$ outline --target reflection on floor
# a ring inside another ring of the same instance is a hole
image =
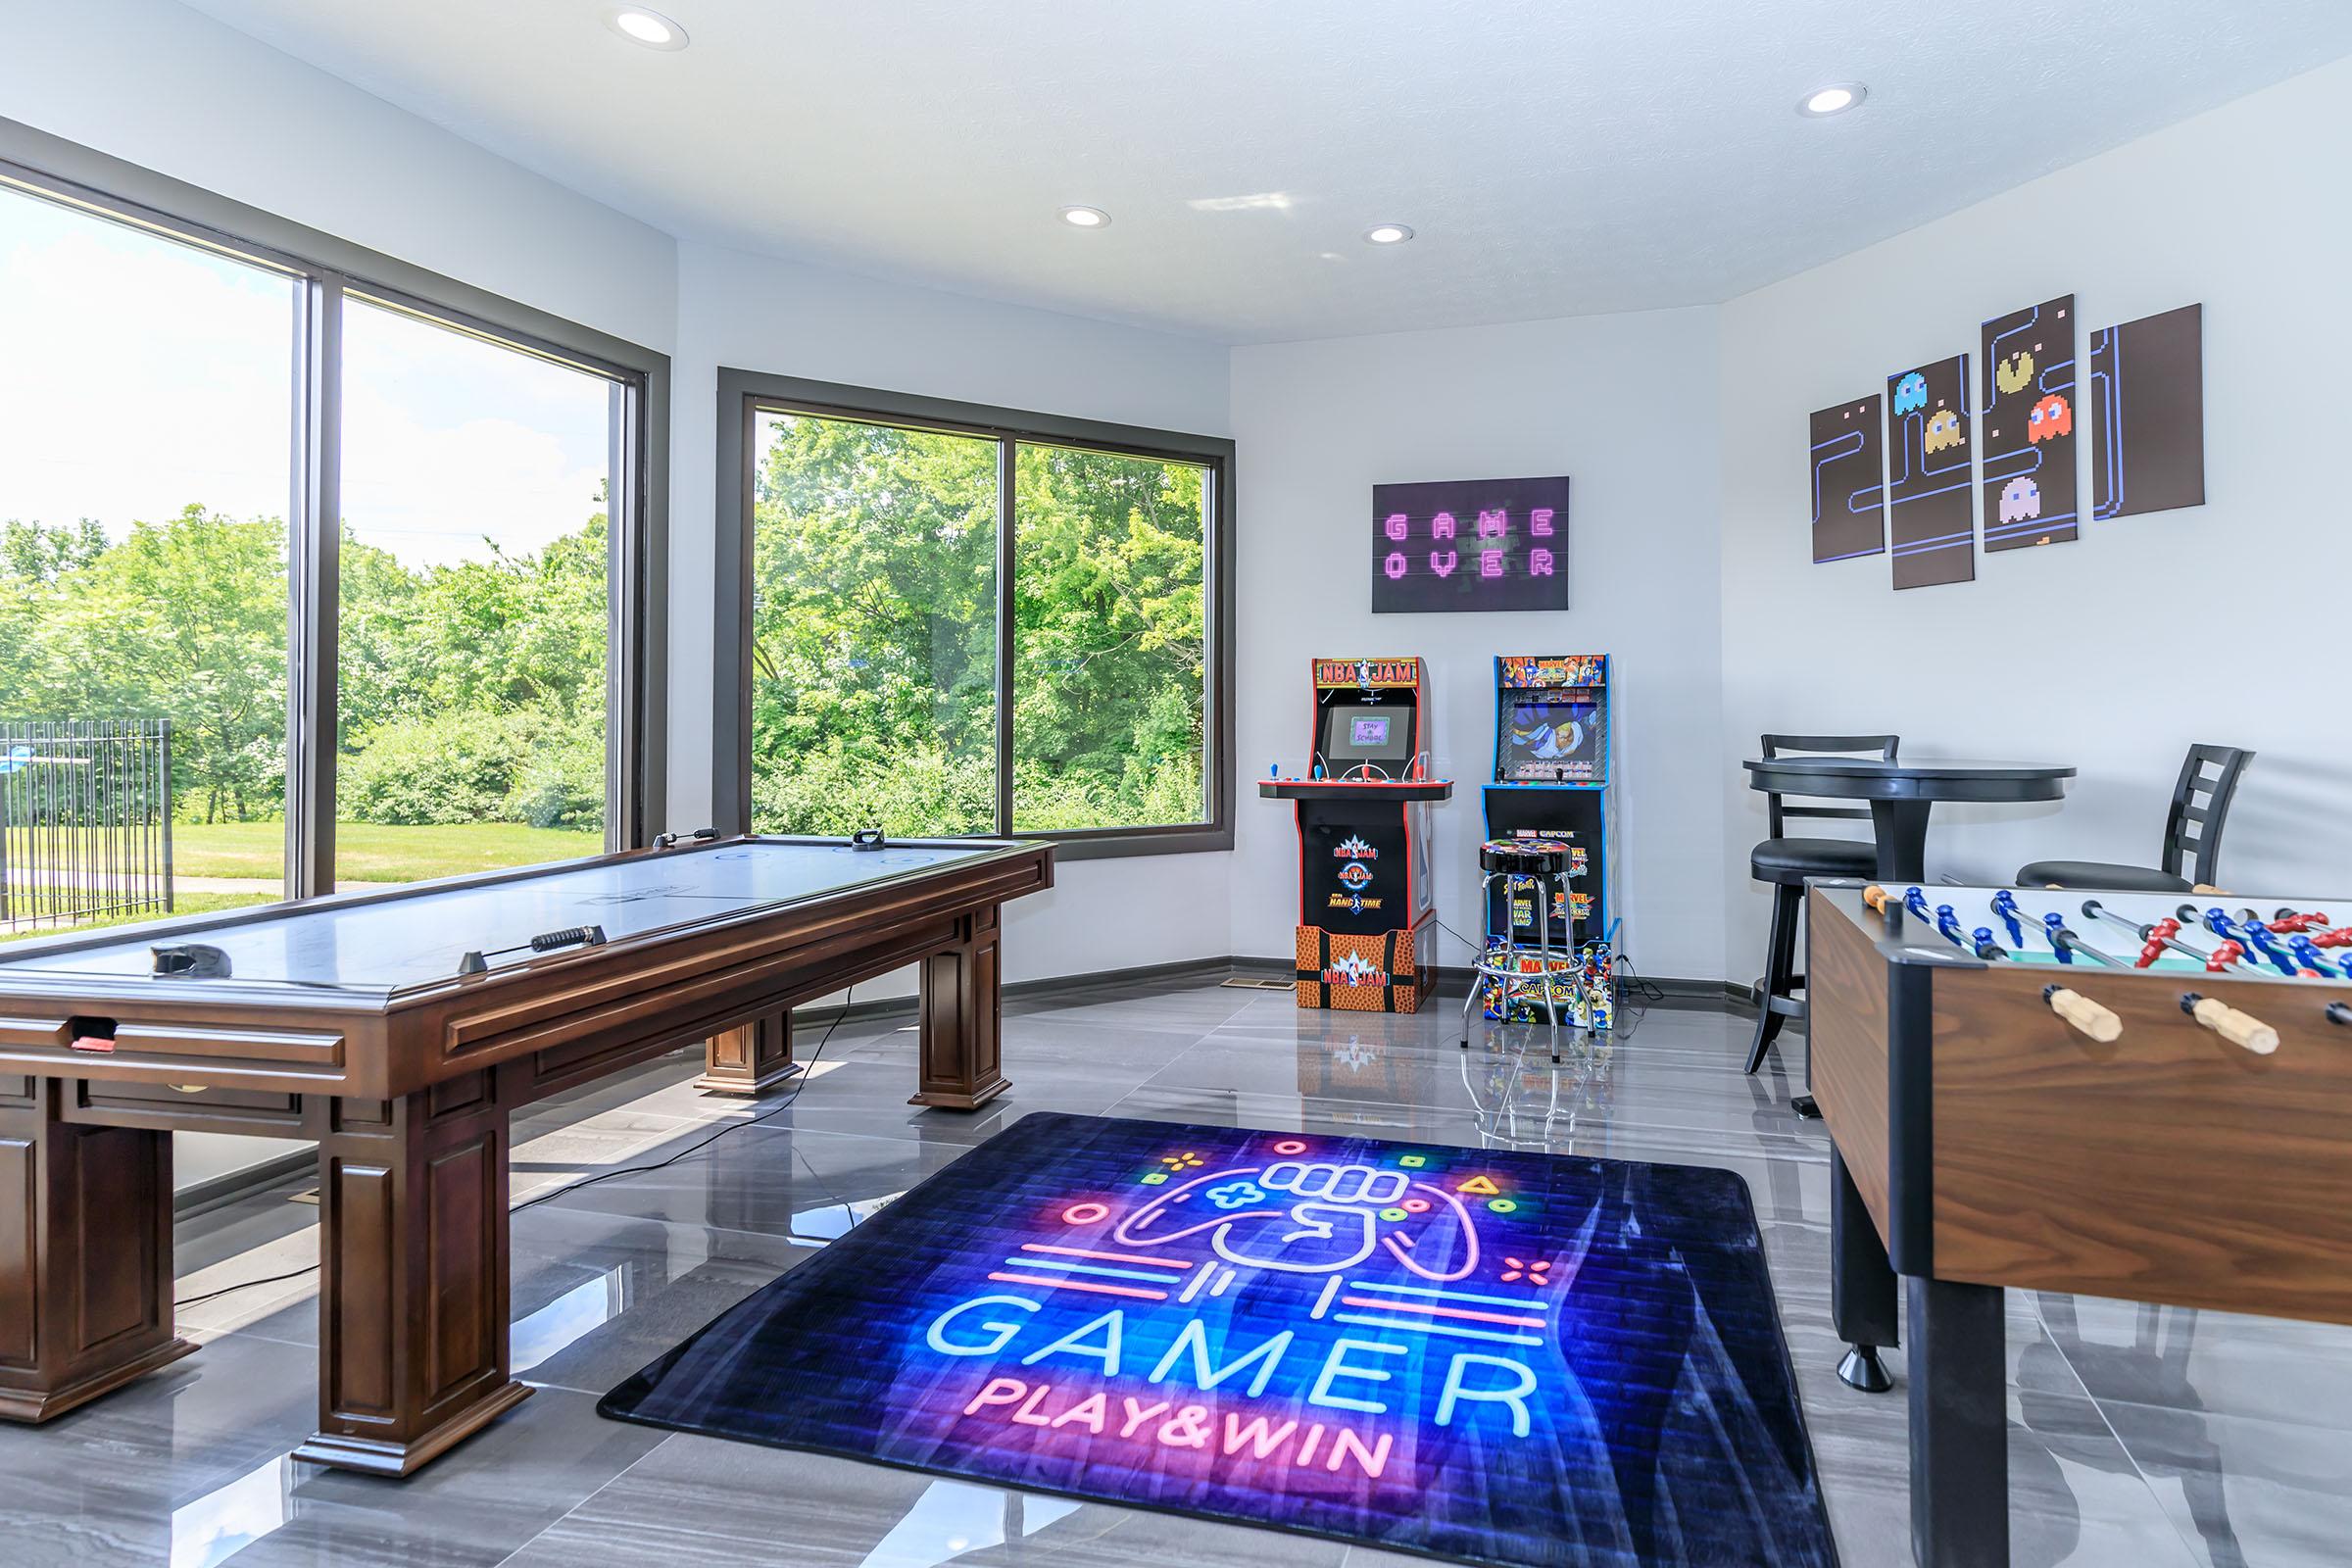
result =
[[[1012,1007],[1004,1023],[1011,1095],[971,1117],[907,1107],[914,1038],[892,1023],[843,1027],[802,1101],[662,1170],[602,1182],[520,1211],[513,1218],[514,1366],[537,1396],[407,1484],[320,1470],[284,1457],[313,1426],[316,1327],[314,1276],[235,1293],[182,1314],[202,1352],[41,1429],[0,1428],[0,1557],[13,1565],[516,1564],[516,1568],[817,1563],[853,1568],[930,1568],[939,1564],[1394,1565],[1413,1561],[1333,1544],[1035,1495],[601,1421],[592,1409],[602,1392],[968,1148],[1031,1109],[1054,1109],[1690,1162],[1737,1169],[1752,1186],[1842,1554],[1859,1568],[1907,1563],[1902,1397],[1858,1396],[1836,1381],[1827,1308],[1827,1153],[1822,1132],[1787,1110],[1797,1039],[1755,1080],[1739,1073],[1749,1024],[1717,1008],[1653,1006],[1633,1032],[1549,1061],[1543,1028],[1496,1032],[1464,1053],[1444,998],[1418,1017],[1298,1012],[1287,997],[1201,985]],[[2177,1568],[2342,1564],[2352,1533],[2352,1330],[2013,1292],[2009,1322],[2016,1564]],[[514,1129],[517,1200],[617,1164],[648,1164],[770,1108],[698,1095],[682,1055],[534,1108]],[[316,1258],[316,1208],[290,1201],[298,1183],[181,1226],[182,1297],[299,1268]]]

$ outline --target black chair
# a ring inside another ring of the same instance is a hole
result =
[[[1803,1017],[1807,1008],[1790,994],[1805,987],[1805,977],[1794,970],[1796,929],[1807,877],[1873,876],[1878,863],[1874,840],[1785,836],[1787,818],[1871,819],[1867,807],[1788,806],[1780,792],[1768,792],[1768,823],[1771,835],[1751,850],[1751,877],[1774,886],[1774,902],[1766,969],[1756,986],[1759,1013],[1745,1072],[1755,1074],[1787,1017]],[[1896,761],[1899,740],[1895,735],[1763,735],[1762,756],[1768,760],[1787,754],[1877,754],[1882,760]]]
[[[2165,826],[2161,868],[2127,864],[2065,860],[2035,861],[2020,868],[2015,879],[2018,886],[2099,889],[2162,893],[2185,893],[2197,886],[2217,885],[2218,854],[2227,814],[2242,770],[2254,753],[2234,748],[2195,743],[2189,749],[2177,781]]]

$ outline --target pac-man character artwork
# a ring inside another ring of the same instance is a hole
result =
[[[2041,500],[2038,488],[2031,478],[2020,476],[2010,480],[2003,489],[1999,498],[1998,518],[1999,522],[2015,522],[2037,517],[2041,510]]]
[[[2002,395],[2011,395],[2024,391],[2032,380],[2035,362],[2032,353],[2022,349],[1995,363],[1994,369],[1997,392]]]
[[[2035,403],[2029,415],[2028,440],[2031,445],[2055,437],[2072,433],[2072,409],[2063,395],[2051,394]]]
[[[1899,415],[1925,409],[1928,399],[1928,387],[1925,375],[1915,370],[1903,376],[1896,385],[1892,406],[1894,414]]]
[[[1516,1565],[1833,1564],[1817,1482],[1744,1183],[1726,1171],[1290,1133],[1035,1113],[899,1198],[606,1397],[604,1412],[627,1419],[1133,1506],[1196,1513],[1473,1561]]]
[[[1923,451],[1932,454],[1961,445],[1964,439],[1961,418],[1955,411],[1943,408],[1931,416],[1927,422],[1923,437]]]

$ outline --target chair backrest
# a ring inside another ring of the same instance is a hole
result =
[[[2242,749],[2194,743],[2188,750],[2172,798],[2164,832],[2163,870],[2198,885],[2217,885],[2218,852],[2227,814],[2242,769],[2255,754]],[[2183,870],[2184,864],[2193,864],[2193,870]]]
[[[1768,760],[1787,755],[1829,755],[1874,753],[1884,761],[1896,761],[1899,739],[1894,735],[1806,735],[1766,733],[1761,737],[1763,758]],[[1866,807],[1785,806],[1783,792],[1768,792],[1768,837],[1783,838],[1785,817],[1870,819],[1871,812]]]

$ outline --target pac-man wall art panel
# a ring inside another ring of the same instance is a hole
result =
[[[2076,540],[2079,520],[2075,406],[2078,400],[2075,301],[2070,294],[1982,323],[1980,407],[1984,465],[1984,546],[1989,552]]]
[[[1888,377],[1889,419],[1888,495],[1893,587],[1900,589],[1974,580],[1974,512],[1967,396],[1969,356],[1962,354]]]
[[[1814,563],[1821,564],[1877,554],[1885,550],[1885,496],[1881,395],[1876,393],[1811,414],[1809,461]]]
[[[2101,519],[2200,505],[2205,501],[2202,395],[2201,305],[2192,305],[2092,332],[2089,351],[2093,517]]]

